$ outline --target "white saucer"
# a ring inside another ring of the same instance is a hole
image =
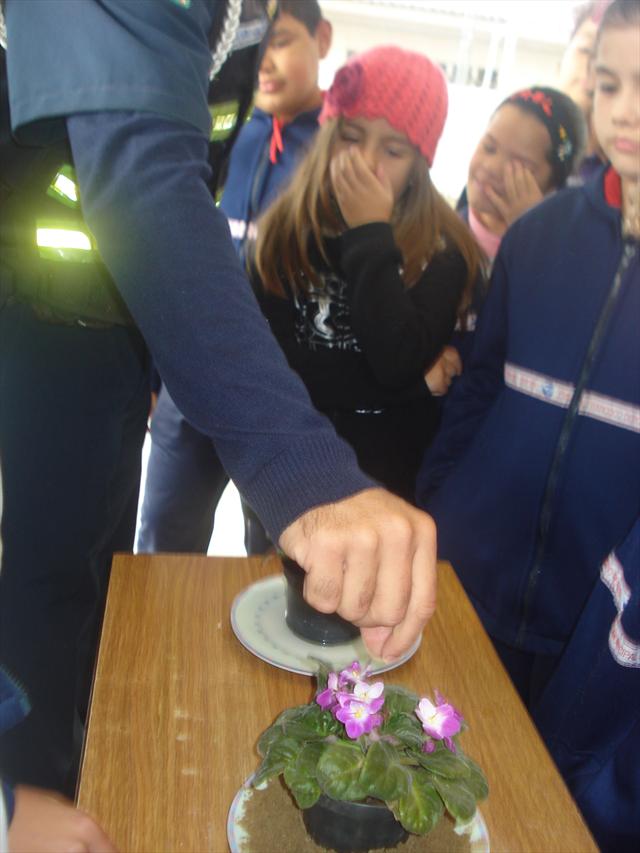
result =
[[[286,582],[282,573],[268,577],[256,582],[235,597],[231,611],[231,622],[234,633],[244,647],[259,658],[279,668],[301,675],[314,675],[317,670],[317,661],[321,660],[335,671],[345,668],[355,660],[363,662],[372,658],[360,637],[349,642],[333,646],[324,646],[305,641],[294,634],[285,623]],[[392,663],[376,660],[372,660],[372,673],[377,674],[397,668],[411,658],[417,650],[421,641],[420,636],[406,654]]]
[[[248,839],[246,831],[242,828],[241,823],[245,813],[245,808],[255,789],[251,787],[252,776],[250,777],[239,790],[236,794],[230,808],[227,819],[227,838],[231,853],[248,853],[246,847]],[[469,834],[470,853],[490,853],[490,845],[487,826],[478,808],[474,816],[464,829],[456,829],[457,834]],[[266,786],[266,782],[261,788]]]

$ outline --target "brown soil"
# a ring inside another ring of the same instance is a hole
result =
[[[295,804],[286,788],[279,778],[262,790],[254,790],[248,802],[240,825],[248,834],[248,840],[241,853],[321,853],[326,850],[315,844],[307,835],[301,812]],[[433,831],[426,836],[410,835],[408,839],[388,853],[446,853],[468,853],[470,846],[468,836],[457,836],[453,830],[453,823],[445,817]],[[385,853],[386,848],[375,848],[381,853]]]

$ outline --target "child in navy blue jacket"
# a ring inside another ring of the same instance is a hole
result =
[[[279,189],[286,183],[317,130],[322,94],[318,86],[319,60],[327,54],[331,41],[331,25],[323,17],[317,0],[282,0],[259,71],[254,112],[235,142],[220,208],[227,216],[235,246],[243,260],[255,239],[257,217],[274,199]],[[138,552],[206,552],[213,532],[216,507],[229,479],[210,439],[192,426],[179,411],[167,390],[162,387],[151,423],[151,447],[136,546]],[[263,553],[272,545],[256,513],[243,501],[246,549],[249,554]]]
[[[640,5],[637,0],[615,1],[603,16],[595,62],[594,128],[610,162],[586,186],[558,193],[515,222],[502,241],[468,365],[446,407],[442,429],[426,458],[418,483],[419,504],[429,508],[437,521],[440,557],[451,560],[514,681],[533,714],[545,703],[543,734],[551,736],[566,711],[571,692],[565,655],[590,654],[582,640],[603,630],[590,604],[603,562],[616,549],[624,548],[640,513],[640,337],[637,330],[640,313]],[[599,714],[619,675],[612,667],[584,714]],[[628,763],[620,770],[633,775],[609,793],[613,801],[623,802],[625,789],[638,791],[639,764]],[[613,751],[617,714],[637,714],[637,702],[632,711],[622,703],[610,708]],[[632,684],[639,678],[637,655],[629,654]],[[639,842],[637,809],[634,826],[618,827]],[[637,608],[637,596],[629,595],[626,607]],[[628,582],[638,574],[631,564]]]

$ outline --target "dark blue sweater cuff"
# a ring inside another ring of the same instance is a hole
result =
[[[15,804],[15,799],[13,787],[3,780],[0,784],[2,785],[2,795],[4,799],[5,809],[7,818],[7,825],[9,825],[13,817]]]
[[[316,435],[308,439],[298,440],[291,448],[272,459],[270,463],[262,468],[253,481],[244,487],[243,496],[255,509],[268,531],[272,541],[276,542],[284,529],[304,513],[318,506],[342,500],[356,493],[379,485],[358,469],[354,453],[347,443],[329,432],[325,438],[320,438]]]

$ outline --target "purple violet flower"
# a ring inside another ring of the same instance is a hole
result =
[[[369,733],[375,727],[382,724],[382,716],[378,712],[384,703],[384,698],[383,694],[384,686],[383,682],[377,682],[371,685],[359,680],[354,686],[353,692],[337,691],[336,696],[339,707],[334,710],[335,717],[344,724],[348,738],[357,739],[362,733]]]
[[[350,664],[350,666],[342,670],[339,675],[339,686],[342,687],[350,683],[354,685],[366,679],[371,672],[372,666],[368,665],[363,672],[361,666],[357,659]]]
[[[362,681],[354,684],[353,695],[358,699],[370,704],[377,703],[376,711],[385,702],[382,696],[384,689],[384,684],[381,680],[372,684]]]
[[[383,700],[382,698],[370,703],[356,699],[348,694],[339,695],[340,707],[335,712],[335,716],[340,722],[344,723],[346,732],[349,738],[356,739],[361,735],[369,732],[382,723],[382,715],[376,712]]]
[[[415,712],[422,724],[423,729],[429,738],[424,745],[422,750],[428,753],[435,749],[434,740],[442,740],[444,744],[450,751],[455,752],[455,746],[451,738],[461,730],[462,715],[436,691],[436,704],[432,703],[427,697],[421,699]]]
[[[339,685],[338,676],[335,672],[331,672],[328,677],[327,688],[319,693],[316,697],[316,701],[323,710],[331,710],[337,703],[336,693],[337,693]]]

